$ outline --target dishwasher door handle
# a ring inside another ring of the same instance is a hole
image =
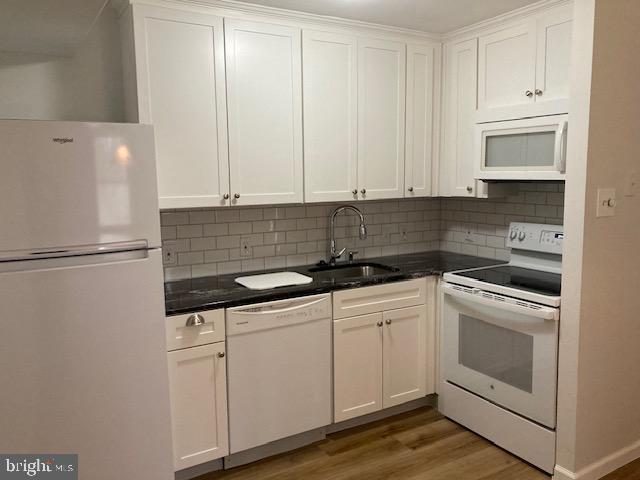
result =
[[[258,305],[233,308],[227,310],[228,314],[233,316],[238,315],[264,315],[284,313],[306,308],[316,305],[329,299],[323,296],[324,297],[311,300],[306,300],[301,303],[294,300],[288,301],[283,301],[275,302],[271,305],[267,304],[262,304]]]

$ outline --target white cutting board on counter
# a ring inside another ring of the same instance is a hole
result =
[[[265,290],[279,287],[288,286],[302,285],[311,283],[314,279],[296,272],[277,272],[275,273],[262,274],[239,277],[235,279],[235,282],[252,290]]]

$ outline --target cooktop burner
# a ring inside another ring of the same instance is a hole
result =
[[[561,275],[557,274],[507,265],[492,267],[476,270],[458,272],[454,273],[458,276],[466,277],[485,282],[506,287],[523,290],[529,292],[550,296],[560,296],[561,290]]]

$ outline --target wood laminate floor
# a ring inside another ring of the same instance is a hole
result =
[[[329,435],[327,439],[297,450],[227,471],[220,471],[198,477],[196,480],[435,480],[550,480],[549,476],[459,425],[447,419],[429,406],[383,420]],[[640,459],[606,476],[601,480],[640,480]]]
[[[504,480],[508,479],[527,480],[546,480],[551,478],[545,474],[455,423],[448,420],[432,408],[426,407],[380,421],[329,435],[327,439],[297,450],[224,472],[217,472],[199,477],[198,480],[404,480]]]

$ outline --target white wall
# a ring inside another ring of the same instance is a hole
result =
[[[633,197],[624,196],[625,182],[631,172],[640,172],[640,90],[637,85],[640,74],[640,34],[640,3],[636,0],[576,0],[578,58],[574,62],[574,81],[572,85],[572,133],[574,137],[569,146],[569,167],[565,208],[566,250],[563,283],[563,309],[561,325],[557,472],[559,478],[595,479],[640,456],[640,296],[640,191]],[[597,191],[598,187],[616,187],[618,199],[615,217],[599,218],[595,216]],[[589,58],[590,36],[593,40],[593,57]]]
[[[0,52],[0,118],[41,119],[90,121],[123,121],[122,77],[119,30],[116,13],[108,7],[101,15],[91,30],[86,40],[77,50],[73,57],[66,58],[20,53]]]

